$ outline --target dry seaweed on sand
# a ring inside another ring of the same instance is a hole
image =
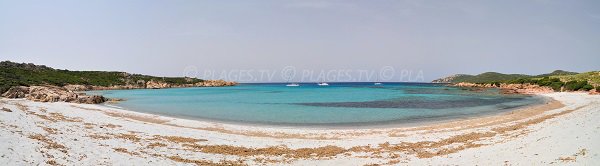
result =
[[[12,110],[8,108],[4,108],[4,106],[1,110],[5,112],[12,112]]]

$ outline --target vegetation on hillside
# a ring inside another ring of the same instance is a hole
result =
[[[177,85],[195,83],[203,81],[203,80],[194,78],[174,77],[158,77],[136,74],[131,74],[123,72],[90,71],[74,71],[55,69],[41,65],[28,64],[24,63],[16,63],[8,61],[0,62],[0,92],[4,92],[13,86],[50,85],[63,86],[69,84],[89,85],[98,86],[108,86],[121,85],[136,84],[138,80],[142,80],[146,81],[155,80]]]
[[[446,79],[442,78],[437,80],[443,80],[448,81],[448,83],[468,82],[473,83],[482,83],[497,82],[501,82],[521,79],[528,78],[536,79],[540,79],[546,77],[568,77],[574,75],[579,75],[579,73],[560,70],[556,70],[552,72],[545,74],[536,75],[514,74],[506,74],[494,72],[486,72],[481,74],[475,75],[460,74],[452,76],[451,75],[452,79]],[[432,82],[438,82],[436,79]],[[587,77],[586,75],[581,77]],[[583,74],[585,73],[580,73]],[[600,79],[599,82],[600,84]]]
[[[549,76],[552,78],[557,78],[564,82],[573,81],[587,81],[591,84],[596,86],[600,86],[600,71],[592,71],[590,72],[586,72],[577,74],[567,75],[561,75]]]
[[[582,73],[570,72],[561,70],[557,70],[551,73],[538,75],[509,74],[505,74],[493,72],[488,72],[477,75],[455,75],[450,78],[452,79],[443,78],[437,80],[443,80],[448,81],[451,83],[465,82],[481,84],[491,84],[497,86],[503,83],[512,84],[526,84],[524,83],[550,87],[556,91],[566,90],[567,91],[574,91],[583,90],[588,91],[595,88],[600,92],[600,72],[596,71]]]
[[[514,79],[527,78],[531,76],[520,74],[505,74],[494,72],[487,72],[482,74],[474,75],[459,75],[455,77],[452,81],[452,83],[465,82],[470,82],[475,83],[486,82],[501,81],[516,80]]]
[[[555,78],[545,77],[541,79],[538,79],[524,78],[513,80],[511,80],[503,82],[495,82],[496,86],[497,85],[500,83],[517,84],[525,84],[525,83],[551,87],[552,89],[556,91],[560,91],[561,89],[565,84],[565,83],[561,81],[562,80]]]
[[[535,76],[536,77],[546,77],[554,76],[571,75],[579,74],[576,72],[572,72],[561,70],[556,70],[552,72],[547,74],[543,74]]]

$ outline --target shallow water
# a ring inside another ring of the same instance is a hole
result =
[[[200,119],[244,123],[253,123],[273,125],[298,125],[302,126],[317,125],[372,125],[429,122],[445,119],[462,118],[487,114],[501,113],[515,108],[544,102],[544,98],[519,95],[503,95],[494,89],[477,92],[459,88],[443,86],[439,84],[417,83],[386,83],[382,86],[375,86],[371,83],[330,83],[330,86],[321,87],[313,83],[302,84],[298,87],[287,87],[282,83],[266,83],[262,84],[243,84],[231,87],[208,87],[157,89],[119,90],[95,91],[89,92],[103,95],[110,98],[123,98],[127,100],[113,105],[136,111],[190,119]]]

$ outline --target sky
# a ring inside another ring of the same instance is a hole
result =
[[[203,78],[227,75],[226,79],[245,82],[289,81],[286,77],[276,76],[266,80],[239,78],[244,73],[256,76],[259,70],[284,75],[282,71],[291,67],[298,73],[328,74],[326,78],[316,79],[331,81],[349,81],[340,78],[328,76],[348,72],[354,77],[362,71],[375,71],[380,77],[382,70],[392,68],[395,74],[390,81],[428,81],[456,73],[475,74],[490,71],[509,73],[542,74],[558,69],[580,72],[595,70],[600,70],[600,0],[517,0],[495,1],[483,0],[429,1],[425,0],[323,1],[310,1],[263,0],[259,1],[143,0],[36,1],[22,0],[15,1],[0,0],[0,60],[41,64],[61,69],[122,71],[159,76],[176,76],[191,75]],[[411,79],[406,80],[406,72]]]

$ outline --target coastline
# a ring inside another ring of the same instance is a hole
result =
[[[507,97],[516,97],[516,95],[520,98],[526,98],[531,101],[527,105],[523,104],[519,105],[506,105],[502,104],[490,105],[490,108],[486,107],[481,107],[482,109],[487,111],[458,114],[447,116],[449,115],[436,115],[412,116],[409,118],[401,118],[393,119],[391,118],[379,121],[364,122],[356,121],[340,123],[307,123],[302,123],[284,122],[275,120],[271,121],[258,121],[235,119],[220,118],[216,117],[204,116],[200,114],[186,114],[176,110],[170,111],[164,111],[170,108],[160,110],[133,106],[126,103],[119,105],[119,102],[107,102],[102,104],[111,107],[115,107],[123,109],[128,109],[135,112],[154,114],[167,117],[209,122],[250,126],[275,127],[288,127],[328,129],[329,128],[335,129],[356,128],[381,128],[418,126],[443,122],[481,117],[501,114],[534,105],[544,104],[549,98],[533,94],[508,94]],[[122,98],[127,101],[128,96],[108,95],[113,91],[105,91],[107,94],[103,94],[105,92],[99,91],[92,91],[91,94],[98,95],[105,95],[109,97]],[[420,83],[423,84],[430,84],[428,83]]]
[[[239,126],[252,126],[270,128],[290,128],[313,129],[382,129],[397,128],[416,127],[428,125],[434,125],[458,121],[469,120],[492,116],[500,116],[524,109],[529,109],[548,104],[551,102],[558,102],[551,98],[533,94],[523,94],[532,97],[539,97],[540,102],[528,105],[514,107],[514,108],[501,109],[494,111],[479,113],[472,115],[465,115],[467,116],[460,115],[441,117],[425,117],[416,119],[412,119],[408,122],[401,122],[397,120],[373,122],[362,122],[340,123],[330,123],[308,124],[282,123],[273,123],[249,122],[230,120],[224,120],[207,118],[195,117],[190,118],[183,115],[175,115],[164,113],[155,113],[139,111],[134,110],[111,104],[110,102],[101,103],[100,105],[105,107],[108,109],[117,109],[123,112],[135,113],[153,115],[169,119],[177,119],[210,123]]]
[[[310,131],[318,133],[324,131],[326,133],[330,131],[337,131],[350,132],[366,130],[372,131],[375,130],[383,130],[378,132],[384,132],[389,130],[393,130],[413,128],[419,128],[437,126],[447,126],[450,124],[458,124],[471,123],[471,121],[481,121],[484,119],[500,119],[505,118],[516,112],[537,112],[534,114],[527,114],[523,119],[538,115],[546,111],[563,107],[560,101],[555,100],[549,97],[544,97],[543,100],[548,100],[540,103],[513,108],[499,112],[487,113],[480,113],[476,115],[463,117],[452,117],[420,122],[401,123],[379,124],[372,124],[361,126],[342,125],[338,126],[328,124],[308,125],[266,124],[260,123],[225,121],[209,119],[195,118],[186,118],[155,113],[139,112],[116,106],[106,106],[106,104],[96,105],[81,104],[71,105],[71,107],[75,107],[80,109],[96,111],[100,111],[110,116],[126,118],[151,123],[198,129],[203,130],[197,126],[207,126],[223,128],[222,130],[217,130],[217,132],[232,133],[243,128],[247,130],[255,130],[253,132],[261,131],[265,129],[274,130],[301,130],[297,133],[311,134]],[[239,132],[238,135],[247,135]],[[277,137],[275,136],[265,136],[268,137]]]
[[[97,104],[113,101],[119,101],[123,99],[110,99],[100,95],[90,95],[85,93],[84,91],[102,90],[122,90],[145,89],[159,89],[178,88],[201,87],[215,87],[234,86],[238,84],[237,82],[230,82],[222,80],[203,80],[199,82],[186,84],[173,84],[161,81],[151,80],[147,82],[143,80],[138,80],[138,82],[143,83],[137,85],[133,84],[106,86],[78,85],[80,84],[68,84],[63,86],[45,85],[21,86],[12,86],[0,95],[3,97],[10,98],[24,98],[35,101],[46,102],[69,102],[74,103]]]
[[[600,97],[579,93],[551,93],[542,95],[550,97],[558,101],[542,105],[538,109],[526,108],[504,114],[421,126],[394,128],[336,129],[326,129],[254,126],[188,120],[154,115],[95,105],[67,103],[41,103],[18,99],[1,99],[0,107],[7,108],[12,112],[0,111],[1,129],[2,141],[11,143],[2,145],[2,154],[9,155],[0,159],[1,163],[17,164],[34,163],[67,163],[72,164],[103,161],[112,165],[124,164],[125,158],[150,165],[161,164],[247,164],[251,165],[262,164],[270,165],[287,164],[297,165],[328,164],[362,165],[371,164],[426,164],[458,163],[466,161],[499,165],[508,160],[513,163],[548,163],[552,162],[578,164],[592,163],[600,160],[592,154],[598,154],[599,146],[588,134],[598,139],[597,132],[600,124],[583,120],[600,116]],[[585,148],[573,147],[591,154],[572,157],[578,150],[566,150],[562,147],[541,158],[526,159],[521,157],[497,158],[489,149],[508,149],[499,154],[510,156],[513,149],[518,151],[522,144],[506,145],[516,141],[524,141],[528,144],[535,144],[539,142],[530,135],[543,135],[544,139],[551,137],[565,141],[576,141],[555,137],[539,130],[548,130],[555,132],[571,132],[555,123],[564,124],[593,125],[588,129],[581,129],[575,134],[590,137],[585,141],[578,141],[585,144]],[[457,161],[455,156],[465,157],[473,153],[472,160]],[[81,149],[81,145],[96,147]],[[97,153],[88,149],[100,149]],[[72,156],[86,156],[81,159]],[[586,114],[592,114],[595,116],[581,116]],[[37,154],[30,157],[29,153]],[[67,155],[66,159],[59,157]]]

